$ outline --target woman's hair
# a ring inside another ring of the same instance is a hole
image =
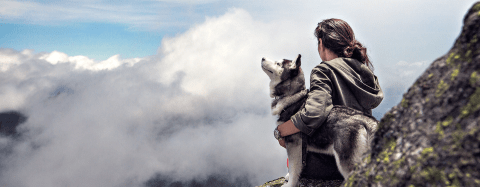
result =
[[[367,50],[360,42],[355,39],[354,33],[352,29],[348,24],[348,23],[340,19],[333,19],[327,19],[320,22],[316,28],[314,33],[318,40],[321,39],[324,46],[329,49],[339,57],[346,57],[355,59],[361,62],[371,69],[373,71],[373,66],[369,59],[367,54]]]

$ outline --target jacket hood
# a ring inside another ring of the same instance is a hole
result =
[[[380,104],[383,99],[384,95],[377,78],[373,73],[367,66],[355,59],[349,58],[337,58],[332,60],[323,62],[329,66],[341,76],[354,95],[360,105],[366,109],[372,109],[376,107]]]

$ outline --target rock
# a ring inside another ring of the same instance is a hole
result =
[[[357,166],[353,173],[342,186],[480,186],[480,45],[480,2],[478,2],[465,14],[463,30],[451,50],[445,55],[434,61],[430,66],[409,89],[404,95],[401,103],[394,107],[381,119],[372,148],[371,154],[365,158],[363,163]]]
[[[301,178],[299,182],[299,187],[337,187],[341,185],[343,181],[344,180],[321,180],[309,179]],[[260,186],[256,186],[259,187],[280,187],[285,183],[285,179],[284,177],[280,177],[280,178],[267,182],[264,184]]]

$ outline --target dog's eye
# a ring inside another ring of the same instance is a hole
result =
[[[282,65],[278,62],[276,62],[277,67],[278,66],[280,66]]]

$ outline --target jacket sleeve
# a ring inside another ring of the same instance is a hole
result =
[[[306,102],[305,107],[300,109],[296,114],[291,117],[292,121],[296,127],[309,136],[313,134],[316,129],[321,126],[326,119],[331,110],[333,106],[332,101],[332,86],[331,81],[325,73],[327,71],[320,69],[317,65],[312,71],[310,79],[310,90]]]

